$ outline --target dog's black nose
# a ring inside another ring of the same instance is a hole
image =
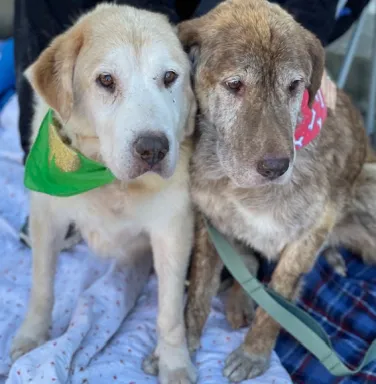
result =
[[[276,179],[286,173],[289,167],[290,161],[288,158],[267,158],[260,160],[257,164],[257,172],[264,177],[270,180]]]
[[[166,136],[160,136],[146,136],[140,137],[135,141],[134,145],[134,149],[137,155],[145,162],[151,167],[157,164],[162,161],[165,157],[169,150],[169,142]]]

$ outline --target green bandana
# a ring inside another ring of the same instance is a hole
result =
[[[68,146],[60,136],[53,120],[53,111],[50,109],[43,120],[37,137],[31,149],[25,165],[25,172],[24,183],[27,188],[31,190],[55,196],[67,197],[79,194],[113,182],[115,178],[111,171],[103,165],[86,157]]]

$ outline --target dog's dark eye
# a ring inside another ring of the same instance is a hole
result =
[[[225,82],[226,87],[231,91],[236,93],[240,91],[243,87],[243,83],[238,79],[234,79]]]
[[[164,84],[166,88],[170,87],[176,80],[178,78],[178,74],[173,71],[167,71],[164,76]]]
[[[301,80],[294,80],[294,81],[290,83],[289,88],[290,93],[294,93],[298,88],[301,82]]]
[[[112,91],[113,89],[114,91],[115,83],[115,82],[111,74],[100,74],[98,78],[97,79],[98,84],[105,88],[106,88]]]

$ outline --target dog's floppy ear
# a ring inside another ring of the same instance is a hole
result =
[[[310,33],[306,33],[306,37],[305,42],[310,58],[312,69],[311,71],[310,84],[308,88],[309,96],[309,107],[311,108],[314,102],[316,94],[320,88],[325,64],[325,52],[323,47],[320,41],[315,36]]]
[[[67,121],[71,114],[73,106],[73,76],[76,60],[83,43],[83,33],[80,28],[74,27],[53,40],[49,47],[44,50],[36,61],[25,71],[25,75],[35,90],[46,102],[51,107],[60,114],[63,121]]]
[[[178,35],[184,49],[188,54],[193,65],[193,68],[195,68],[199,57],[202,38],[201,34],[202,18],[198,18],[192,20],[184,21],[178,25]]]

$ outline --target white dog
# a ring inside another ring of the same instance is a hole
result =
[[[104,164],[117,179],[111,184],[72,197],[56,197],[36,192],[31,192],[30,229],[33,252],[33,283],[28,313],[14,341],[11,352],[13,360],[45,342],[48,336],[53,304],[53,287],[56,259],[69,223],[73,221],[91,248],[100,256],[122,259],[152,249],[159,286],[158,342],[154,354],[144,361],[144,370],[159,374],[160,383],[191,383],[195,381],[195,374],[186,345],[183,311],[184,282],[193,238],[193,213],[189,196],[188,164],[191,151],[189,139],[184,139],[193,132],[196,105],[190,83],[190,64],[172,27],[164,16],[130,7],[105,4],[85,15],[68,31],[55,39],[26,73],[38,96],[33,124],[35,137],[48,108],[52,108],[62,135],[69,140],[71,147],[88,157]]]

